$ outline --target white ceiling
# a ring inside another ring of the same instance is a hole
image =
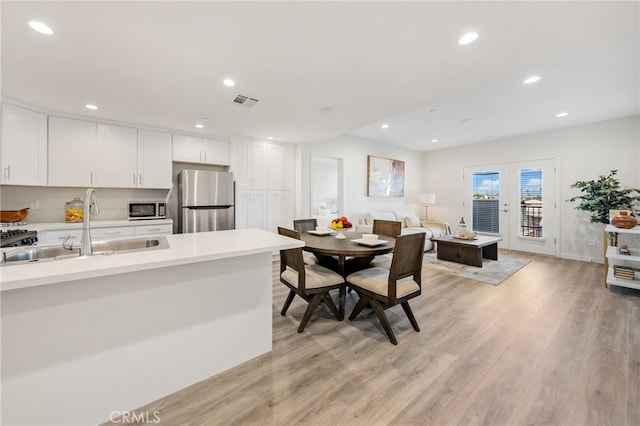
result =
[[[237,134],[294,142],[315,142],[346,134],[420,150],[426,150],[640,114],[640,2],[134,2],[2,2],[2,98],[60,113],[219,137]],[[28,20],[43,20],[56,31],[51,37],[30,30]],[[237,93],[259,99],[259,103],[251,109],[232,103]],[[461,47],[456,39],[471,29],[479,33],[478,41]],[[541,75],[541,81],[527,87],[520,83],[531,74]],[[238,83],[232,89],[221,84],[228,76]],[[203,117],[209,118],[203,131],[193,126]],[[98,112],[84,109],[86,102],[100,106]],[[561,120],[554,116],[562,110],[570,114]],[[379,129],[382,123],[390,124],[389,129]]]

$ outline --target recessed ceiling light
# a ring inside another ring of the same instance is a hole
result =
[[[199,123],[194,125],[196,126],[194,127],[201,129],[205,128],[204,127],[204,124]]]
[[[87,104],[84,106],[88,109],[93,110],[98,110],[98,107],[95,105],[91,104]]]
[[[433,143],[437,143],[438,141],[438,139],[432,139],[431,142]]]
[[[271,136],[266,139],[270,140],[273,140],[275,138]]]
[[[54,34],[54,32],[50,27],[43,23],[38,21],[29,21],[29,26],[36,31],[46,35],[50,35]]]
[[[471,43],[477,39],[478,37],[478,33],[474,32],[470,32],[465,34],[457,41],[461,45],[465,45]]]
[[[557,119],[558,118],[561,118],[567,116],[568,114],[568,112],[563,112],[556,114]]]
[[[523,81],[523,84],[531,84],[539,81],[540,79],[540,77],[538,76],[531,76],[529,77]]]
[[[223,79],[223,84],[228,87],[232,87],[235,86],[235,82],[233,80],[229,79],[225,79],[224,81]]]
[[[382,129],[386,129],[389,128],[389,124],[382,124],[381,127]]]

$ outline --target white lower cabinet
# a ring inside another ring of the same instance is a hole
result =
[[[130,238],[166,235],[172,234],[173,226],[171,223],[142,224],[133,221],[121,221],[120,224],[115,224],[112,226],[91,226],[91,237],[93,241]],[[80,244],[82,236],[82,223],[71,225],[65,225],[64,229],[48,229],[38,231],[38,241],[39,245],[60,245],[65,241],[69,244],[73,243]]]
[[[123,238],[132,237],[134,236],[134,227],[116,227],[112,228],[97,228],[91,230],[91,236],[92,240],[102,240]]]
[[[60,245],[66,241],[68,244],[75,243],[79,244],[81,242],[82,232],[81,224],[79,229],[74,229],[38,231],[38,241],[39,245]]]
[[[173,225],[169,224],[164,224],[160,225],[136,225],[134,228],[134,233],[136,237],[153,236],[172,234],[173,229]]]

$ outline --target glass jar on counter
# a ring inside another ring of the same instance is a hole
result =
[[[65,203],[65,222],[70,223],[75,223],[83,221],[84,209],[84,202],[79,198],[75,198],[70,201]]]

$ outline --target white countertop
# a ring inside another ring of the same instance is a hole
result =
[[[91,229],[97,228],[131,226],[173,224],[173,219],[129,220],[100,220],[92,219],[90,223]],[[83,222],[72,223],[62,222],[52,222],[48,223],[29,223],[26,225],[18,225],[14,228],[25,229],[32,231],[44,231],[82,228]],[[4,229],[11,229],[9,228],[1,228]]]
[[[166,235],[170,248],[117,254],[72,258],[0,267],[0,290],[5,291],[103,276],[220,259],[243,256],[304,246],[303,242],[259,229],[244,229],[238,230]]]

